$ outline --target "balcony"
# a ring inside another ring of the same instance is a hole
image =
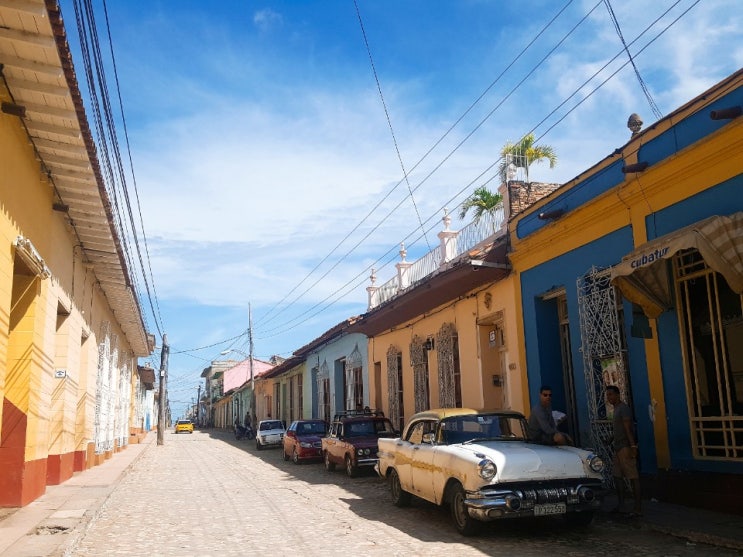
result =
[[[373,284],[375,278],[372,278],[372,286],[367,288],[369,295],[369,310],[379,306],[391,300],[402,292],[414,287],[422,281],[449,267],[464,254],[477,247],[492,241],[506,233],[504,208],[500,206],[494,213],[485,213],[478,222],[472,222],[458,231],[453,231],[449,229],[451,219],[447,214],[443,219],[445,229],[438,234],[441,241],[439,248],[433,250],[414,262],[406,262],[404,246],[401,250],[402,261],[397,264],[398,274],[378,287]]]

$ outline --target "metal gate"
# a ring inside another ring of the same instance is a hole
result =
[[[626,363],[626,352],[617,301],[617,291],[610,283],[610,268],[605,269],[593,267],[577,280],[581,342],[590,428],[591,444],[607,465],[604,474],[607,485],[613,486],[612,467],[613,452],[611,441],[613,436],[611,415],[612,409],[607,407],[605,399],[605,390],[607,385],[617,385],[623,401],[631,401],[629,381]]]

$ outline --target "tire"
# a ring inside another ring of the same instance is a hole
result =
[[[451,488],[451,494],[449,500],[451,517],[457,531],[464,536],[472,536],[478,533],[481,528],[482,523],[469,515],[465,506],[464,501],[466,497],[464,489],[460,483],[456,483]]]
[[[411,501],[411,494],[402,489],[397,471],[392,469],[389,476],[391,496],[393,505],[400,507],[405,507],[410,505]]]
[[[353,478],[357,476],[357,469],[354,465],[350,455],[346,455],[345,460],[345,467],[346,473],[349,478]]]
[[[258,439],[256,439],[256,447],[259,451],[263,449],[263,447]]]
[[[565,518],[567,522],[571,527],[582,528],[588,527],[592,522],[595,515],[595,511],[585,511],[583,512],[575,512],[567,514]]]
[[[289,456],[286,452],[286,451],[285,447],[282,447],[283,459],[284,461],[288,461],[289,460]]]
[[[295,465],[299,465],[300,463],[299,456],[296,447],[294,447],[292,453],[291,457],[293,462]]]
[[[330,472],[334,471],[336,466],[335,463],[331,462],[329,453],[325,450],[324,457],[324,461],[325,469],[329,472]]]

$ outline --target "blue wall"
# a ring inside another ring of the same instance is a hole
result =
[[[364,395],[365,405],[369,400],[369,378],[367,338],[364,334],[354,333],[333,340],[319,349],[307,354],[307,366],[310,368],[322,366],[323,362],[327,361],[330,378],[331,416],[344,409],[345,396],[342,391],[343,379],[343,369],[336,369],[336,361],[342,358],[348,358],[357,346],[361,356],[364,386]],[[313,417],[317,412],[317,396],[316,387],[313,387],[312,396]],[[316,377],[313,378],[316,386]]]
[[[557,288],[565,287],[568,308],[576,403],[582,444],[587,445],[590,440],[590,429],[583,360],[580,348],[581,339],[577,287],[578,278],[589,272],[592,266],[608,267],[616,263],[634,248],[631,228],[625,227],[573,251],[546,262],[521,274],[524,327],[530,400],[532,406],[538,403],[539,386],[545,382],[553,388],[553,409],[565,410],[565,394],[563,390],[562,363],[559,341],[558,321],[554,305],[542,300],[542,295]],[[643,471],[654,471],[656,467],[655,444],[652,425],[647,410],[650,398],[645,361],[644,341],[629,337],[629,332],[625,331],[628,341],[628,363],[638,429]],[[631,307],[628,307],[626,315],[631,315]]]
[[[568,306],[573,364],[581,436],[585,444],[590,437],[582,355],[579,349],[581,340],[577,295],[577,280],[593,266],[607,267],[619,262],[622,257],[634,249],[631,228],[625,227],[571,252],[544,263],[521,274],[525,340],[530,398],[532,405],[538,403],[538,389],[542,383],[551,384],[555,396],[552,406],[560,411],[565,405],[557,320],[554,307],[540,298],[543,294],[559,287],[565,287]],[[691,439],[686,391],[676,309],[661,314],[657,323],[672,468],[725,472],[740,471],[740,465],[693,459],[691,452]],[[743,176],[739,176],[647,217],[648,241],[713,215],[727,215],[743,209]],[[632,305],[626,302],[624,307],[628,365],[640,445],[642,471],[652,473],[656,468],[654,432],[649,412],[651,404],[644,341],[630,335]]]

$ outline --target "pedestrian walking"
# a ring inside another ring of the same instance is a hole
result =
[[[630,480],[634,501],[633,511],[628,514],[633,517],[638,517],[642,515],[641,498],[641,490],[637,463],[638,449],[637,440],[634,433],[631,408],[621,400],[619,388],[610,384],[606,389],[606,400],[614,408],[613,419],[613,447],[614,451],[613,464],[613,473],[618,502],[617,507],[611,512],[621,512],[625,501],[624,490],[624,479]]]

